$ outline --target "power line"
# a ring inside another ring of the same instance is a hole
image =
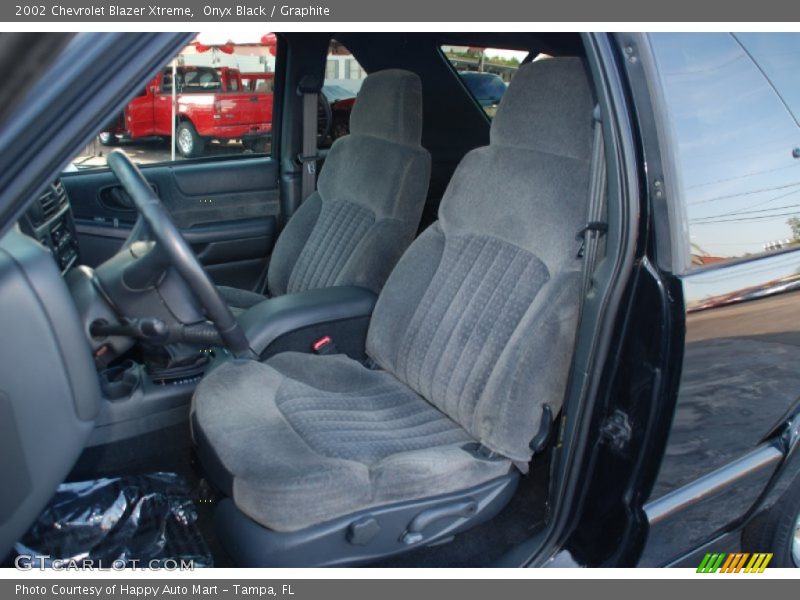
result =
[[[688,202],[688,205],[699,205],[719,200],[745,196],[775,190],[786,189],[800,186],[800,182],[792,182],[794,183],[777,186],[772,187],[746,191],[733,194],[718,196],[693,202]]]
[[[760,240],[733,242],[726,243],[722,242],[704,242],[701,247],[712,246],[739,246],[753,244],[763,244],[764,240],[762,239]]]
[[[767,170],[757,171],[732,177],[715,180],[685,187],[688,189],[695,189],[715,184],[722,183],[770,173],[800,167],[800,163],[796,163],[789,165]]]
[[[751,209],[768,204],[776,200],[782,199],[792,195],[798,193],[799,190],[792,190],[786,193],[780,194],[764,201],[753,204],[746,208]]]
[[[793,195],[800,192],[800,190],[791,190],[791,191],[774,196],[768,199],[739,209],[702,217],[696,217],[689,220],[703,220],[713,218],[724,217],[747,213],[750,210]],[[777,210],[782,207],[774,207],[772,208],[763,210]]]
[[[713,221],[703,221],[694,223],[694,225],[702,225],[733,222],[746,222],[750,221],[774,219],[789,216],[794,216],[799,215],[797,211],[790,212],[773,215],[756,216],[730,219],[721,219]]]
[[[703,221],[711,219],[727,217],[736,215],[740,215],[761,213],[784,209],[800,207],[800,203],[796,204],[784,205],[770,208],[755,210],[734,211],[729,213],[722,213],[717,215],[713,215],[705,217],[699,217],[694,219],[690,219],[690,221],[697,222]]]

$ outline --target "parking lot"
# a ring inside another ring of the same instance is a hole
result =
[[[171,155],[170,140],[163,138],[148,138],[139,140],[119,142],[116,147],[122,148],[137,164],[150,164],[171,161]],[[78,156],[73,160],[73,164],[79,169],[105,166],[107,153],[114,147],[104,146],[95,140],[84,148]],[[245,148],[239,141],[231,141],[224,143],[214,141],[206,144],[204,156],[229,156],[253,153]],[[177,151],[174,160],[185,160]]]

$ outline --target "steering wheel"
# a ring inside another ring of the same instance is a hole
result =
[[[181,276],[202,306],[208,319],[213,323],[226,347],[237,357],[246,358],[254,356],[243,330],[189,246],[171,219],[168,212],[139,169],[122,150],[116,149],[107,154],[107,164],[131,198],[140,216],[126,244],[131,243],[142,236],[145,226],[149,231],[150,235],[156,246],[153,251],[161,252]]]

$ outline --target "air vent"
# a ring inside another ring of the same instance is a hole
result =
[[[33,212],[34,220],[34,226],[38,227],[52,219],[62,208],[67,202],[67,196],[62,182],[59,179],[44,192],[39,201],[39,210]]]

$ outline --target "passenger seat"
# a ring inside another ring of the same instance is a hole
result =
[[[378,293],[398,260],[412,241],[419,224],[429,185],[431,156],[421,145],[422,119],[422,95],[420,78],[415,74],[404,70],[390,69],[370,74],[364,81],[350,118],[350,134],[337,140],[330,149],[318,181],[318,190],[308,197],[289,221],[279,237],[273,252],[268,273],[268,295],[274,296],[333,286],[354,285],[368,288]],[[264,300],[266,296],[254,292],[221,286],[220,293],[235,312],[240,312]]]

